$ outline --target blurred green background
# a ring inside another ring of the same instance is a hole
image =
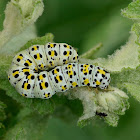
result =
[[[38,36],[42,36],[49,32],[53,33],[55,37],[55,42],[65,42],[73,46],[78,49],[79,54],[83,53],[95,45],[101,42],[103,43],[103,46],[93,58],[104,57],[111,54],[117,49],[118,49],[127,42],[132,23],[130,20],[126,19],[121,16],[121,9],[125,8],[132,0],[73,0],[44,0],[45,9],[43,15],[37,20],[36,24]],[[140,113],[140,104],[133,99],[129,98],[131,107],[124,116],[121,116],[119,123],[117,128],[107,126],[104,122],[100,121],[98,123],[89,125],[83,128],[82,129],[76,126],[76,122],[69,122],[61,120],[53,116],[49,121],[48,126],[43,135],[40,139],[45,140],[45,139],[58,140],[71,139],[71,136],[73,136],[78,140],[92,140],[90,139],[99,140],[101,139],[106,140],[125,140],[123,139],[132,140],[140,140],[140,123],[139,119]],[[7,0],[6,0],[4,5],[0,5],[0,11],[3,11]],[[8,107],[10,105],[3,99],[2,101],[6,103]],[[0,18],[2,19],[5,17],[0,14]],[[2,29],[2,23],[0,23],[0,29]],[[67,117],[71,117],[71,113],[70,115]]]

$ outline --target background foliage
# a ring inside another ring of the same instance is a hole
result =
[[[140,117],[139,103],[130,97],[129,101],[131,106],[124,116],[121,116],[118,126],[115,128],[109,126],[104,123],[102,119],[96,118],[88,125],[81,129],[75,125],[78,117],[82,115],[83,109],[82,103],[78,100],[70,100],[65,97],[54,96],[51,100],[45,102],[37,99],[31,100],[29,99],[25,100],[18,95],[12,87],[8,85],[7,81],[4,79],[6,75],[3,70],[8,69],[3,63],[10,63],[8,60],[12,58],[11,54],[7,56],[7,61],[1,54],[0,61],[1,61],[0,80],[1,89],[0,90],[0,137],[4,139],[43,139],[69,139],[69,136],[75,136],[76,139],[113,139],[132,139],[138,140],[140,136],[139,132],[140,128],[139,115]],[[22,35],[18,35],[10,41],[10,43],[6,44],[10,50],[9,44],[15,46],[17,44],[21,47],[29,40],[38,36],[43,36],[49,32],[53,33],[55,42],[66,42],[78,49],[79,54],[84,53],[97,44],[101,42],[103,45],[93,56],[89,57],[93,59],[100,57],[106,58],[108,54],[109,56],[117,49],[118,49],[127,42],[130,35],[131,25],[133,24],[132,29],[136,33],[137,37],[136,43],[139,44],[139,6],[140,2],[138,0],[126,9],[122,11],[123,15],[134,20],[135,24],[134,25],[131,21],[121,16],[121,10],[128,6],[131,1],[129,0],[119,0],[115,1],[111,0],[97,0],[93,1],[89,0],[80,0],[76,1],[72,0],[68,1],[64,0],[44,0],[44,11],[35,24],[36,28],[29,23],[31,22],[26,20],[26,26],[29,26]],[[139,76],[140,71],[138,67],[136,70],[129,68],[131,69],[124,69],[119,73],[112,73],[112,86],[116,86],[123,89],[124,91],[128,90],[135,98],[139,100]],[[8,0],[2,0],[0,6],[0,30],[3,30],[4,10]],[[51,33],[45,37],[39,38],[39,42],[43,44],[47,41],[52,41],[53,37]],[[29,42],[23,48],[28,48],[32,42],[37,42],[38,40],[36,39]],[[103,65],[109,68],[109,64],[103,62]],[[96,62],[102,65],[101,61],[97,59]],[[113,61],[114,66],[112,67],[116,70],[116,66]],[[133,88],[137,89],[135,93]],[[23,30],[25,26],[21,26]],[[24,38],[26,34],[28,38]],[[5,52],[4,48],[1,52]],[[53,113],[50,115],[46,114],[48,113]],[[124,83],[124,86],[119,86]],[[21,30],[17,31],[21,33]],[[25,40],[22,43],[21,40]],[[25,103],[27,107],[24,107]],[[132,36],[132,40],[134,40]]]

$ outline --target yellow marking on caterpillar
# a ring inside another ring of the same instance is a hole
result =
[[[74,87],[78,84],[75,82],[73,82],[72,85]]]
[[[37,60],[38,60],[42,59],[40,58],[40,54],[39,53],[35,54],[37,55]]]
[[[72,65],[68,65],[67,69],[68,67],[68,69],[72,69]]]
[[[89,80],[87,79],[86,80],[85,78],[84,83],[86,86],[89,82]]]
[[[23,57],[24,56],[17,56],[18,59],[19,57],[20,61]]]
[[[39,78],[40,80],[44,79],[42,75],[40,75]]]
[[[45,94],[45,97],[49,97],[49,95],[47,94]]]
[[[30,75],[28,75],[27,79],[30,80],[32,75],[31,73]]]
[[[68,60],[66,60],[65,63],[66,65],[68,62]]]
[[[24,89],[27,90],[28,83],[24,83]]]
[[[105,71],[101,70],[96,70],[100,72],[98,73],[105,75]]]
[[[25,94],[21,94],[21,95],[25,97]]]
[[[53,51],[55,50],[51,51],[51,56],[53,57],[55,55],[55,51]]]
[[[36,66],[35,69],[36,72],[38,70]]]
[[[78,57],[76,55],[75,59],[76,61]]]
[[[97,83],[95,84],[100,85],[100,82],[98,81],[95,82]]]
[[[57,74],[58,73],[57,69],[54,69],[54,73]]]
[[[68,88],[63,86],[62,85],[62,89],[65,90]]]
[[[37,46],[33,46],[34,50],[36,51],[37,50]]]
[[[53,44],[49,44],[52,49],[54,46]]]
[[[85,68],[88,68],[90,66],[86,64],[82,66]]]
[[[56,78],[58,81],[59,82],[63,81],[62,80],[61,81],[59,75],[57,75]]]
[[[43,82],[41,83],[42,89],[46,89],[45,82]]]
[[[30,66],[33,64],[28,61],[30,60],[26,60],[25,63],[26,63]]]
[[[17,71],[13,73],[13,77],[14,76],[17,74],[19,74],[19,71]]]
[[[67,44],[67,48],[70,48],[69,44],[68,46]]]
[[[40,67],[43,68],[44,68],[44,65],[42,63]]]
[[[90,66],[86,64],[82,66],[84,67],[83,72],[84,73],[88,73],[89,72],[88,67]]]
[[[83,69],[83,73],[88,73],[89,72],[88,69]]]
[[[22,70],[25,74],[25,72],[30,72],[30,69],[26,69],[26,68]]]
[[[70,51],[67,51],[67,53],[68,54],[64,55],[68,57],[70,55]]]
[[[69,75],[73,75],[73,71],[68,71],[68,75],[71,76]]]

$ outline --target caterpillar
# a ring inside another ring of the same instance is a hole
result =
[[[71,46],[65,43],[48,43],[45,45],[34,45],[25,50],[22,51],[17,54],[13,59],[12,63],[13,63],[19,66],[26,67],[31,67],[29,68],[36,72],[39,70],[48,70],[49,68],[53,68],[56,66],[65,64],[69,63],[78,62],[78,55],[74,48]]]
[[[70,63],[60,66],[58,66],[49,71],[44,70],[38,73],[36,71],[34,66],[30,65],[31,62],[27,59],[29,58],[24,58],[24,62],[27,62],[26,67],[22,65],[17,65],[17,63],[13,63],[9,71],[8,76],[10,82],[22,96],[24,96],[28,98],[39,98],[46,99],[50,98],[57,92],[64,92],[75,87],[88,86],[95,88],[98,87],[102,89],[106,89],[108,86],[110,82],[110,73],[108,72],[104,69],[100,67],[94,65],[86,64]]]

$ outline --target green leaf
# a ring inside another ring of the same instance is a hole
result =
[[[136,100],[140,101],[140,91],[139,89],[140,85],[139,87],[140,83],[140,67],[138,67],[134,70],[135,69],[126,68],[128,69],[124,69],[120,72],[114,73],[113,72],[111,76],[112,80],[111,84],[114,86],[116,86],[121,89],[126,89],[128,93],[130,93]]]
[[[6,6],[6,5],[9,0],[1,0],[0,9],[0,22],[1,20],[0,25],[0,32],[3,28],[3,23],[5,15],[4,14],[4,10]]]
[[[11,140],[11,138],[17,140],[25,140],[25,139],[27,140],[32,139],[37,140],[41,139],[46,131],[47,127],[48,120],[49,116],[48,115],[44,116],[43,116],[39,114],[32,113],[24,117],[22,117],[22,120],[18,121],[18,123],[12,128],[8,131],[7,132],[5,136],[5,140]]]
[[[138,21],[140,21],[140,0],[136,0],[132,2],[128,5],[128,7],[122,10],[122,15],[128,18]]]
[[[109,124],[110,126],[117,127],[119,119],[119,116],[115,114],[107,114],[109,115],[104,118],[105,122]]]
[[[111,77],[112,77],[112,85],[117,86],[117,87],[122,89],[126,89],[128,93],[130,93],[136,100],[140,101],[140,89],[139,91],[140,85],[139,87],[140,83],[140,67],[139,67],[137,68],[135,69],[137,70],[132,69],[128,68],[130,69],[124,69],[120,72],[122,73],[113,73]]]
[[[99,93],[98,95],[97,93],[97,98],[99,106],[102,106],[98,109],[103,111],[103,109],[110,112],[111,113],[119,115],[124,115],[125,111],[125,110],[129,108],[129,105],[127,99],[128,101],[128,96],[122,91],[116,88],[111,88],[110,91],[105,93],[104,91]]]
[[[9,67],[11,64],[12,60],[14,56],[12,55],[0,55],[0,80],[4,80],[7,79],[7,72],[9,68]]]
[[[111,83],[111,85],[116,86],[120,87],[119,88],[123,87],[123,84],[128,83],[135,84],[139,85],[140,83],[140,67],[135,68],[137,69],[126,68],[121,70],[123,71],[119,72],[115,72],[111,74],[111,80],[112,78]]]
[[[6,106],[7,107],[1,100],[0,103],[0,138],[1,136],[4,132],[5,128],[4,120],[5,120],[7,116],[5,110]]]
[[[4,110],[6,107],[6,105],[2,102],[0,100],[0,121],[4,121],[2,120],[6,119],[6,115]]]
[[[140,28],[140,23],[134,23],[131,30],[136,34],[137,38],[135,43],[139,45],[140,46]],[[139,50],[139,63],[140,61],[140,47],[139,48],[138,52]]]
[[[135,84],[131,83],[124,83],[123,87],[127,89],[127,92],[131,94],[134,98],[140,102],[140,85]]]
[[[48,33],[44,36],[40,37],[38,37],[29,41],[22,47],[21,47],[19,51],[25,50],[26,49],[35,44],[37,44],[44,45],[49,42],[55,42],[53,41],[54,37],[52,33]]]
[[[43,4],[42,0],[13,0],[7,4],[5,12],[4,28],[0,34],[0,48],[4,47],[5,43],[11,39],[11,38],[20,33],[27,27],[35,22],[41,14],[42,14],[44,5]]]
[[[109,92],[104,92],[106,91],[101,92],[98,94],[97,95],[97,102],[98,100],[97,104],[98,104],[97,112],[105,113],[107,116],[104,117],[105,122],[106,122],[110,125],[115,127],[116,126],[117,126],[119,118],[119,115],[124,115],[126,110],[129,109],[129,105],[130,107],[128,100],[128,96],[122,91],[116,88],[111,87]]]
[[[5,47],[2,47],[0,51],[0,55],[7,54],[5,55],[10,55],[14,53],[19,50],[22,46],[26,44],[26,42],[32,39],[37,37],[36,28],[34,24],[28,27],[22,32],[20,34],[16,35],[9,40],[4,46]]]
[[[136,36],[135,43],[139,45],[138,54],[139,52],[139,63],[140,61],[140,1],[138,0],[136,0],[132,2],[128,5],[128,7],[122,10],[122,15],[133,20],[134,22],[135,20],[135,22],[132,27],[131,29],[132,33],[134,33]]]
[[[107,114],[107,117],[104,118],[107,123],[112,126],[117,126],[119,118],[119,115],[124,115],[126,110],[129,108],[128,96],[122,91],[116,88],[112,87],[111,87],[110,91],[97,91],[100,93],[96,93],[94,89],[92,88],[83,87],[79,87],[79,88],[74,89],[71,91],[67,92],[67,94],[66,94],[70,100],[77,99],[78,99],[82,102],[83,108],[83,113],[81,117],[79,118],[78,122],[78,126],[83,127],[88,124],[89,124],[89,122],[95,118],[96,114],[96,112],[103,113]],[[69,93],[73,92],[72,93],[72,94]],[[112,117],[113,115],[113,119]]]

